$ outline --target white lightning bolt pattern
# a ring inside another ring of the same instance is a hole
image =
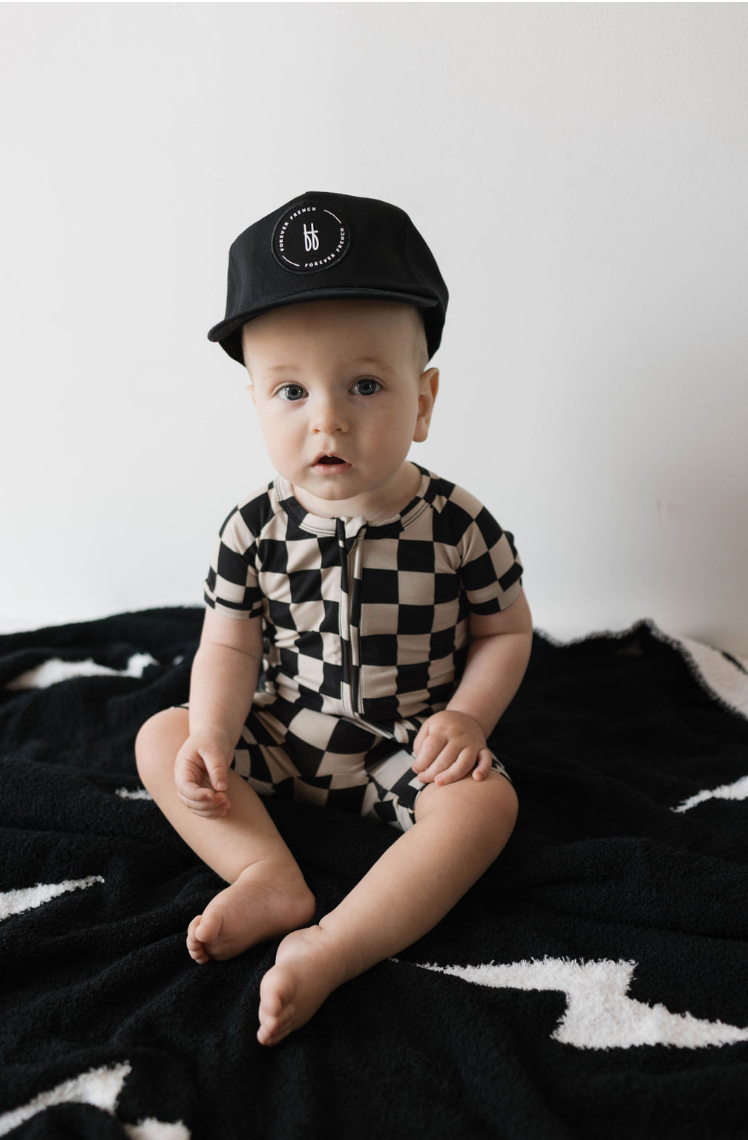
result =
[[[748,659],[735,656],[733,661],[725,657],[723,653],[693,639],[671,635],[664,635],[677,641],[679,649],[692,669],[697,673],[702,682],[719,701],[744,716],[748,716]],[[671,809],[675,812],[682,813],[712,799],[719,799],[739,801],[748,798],[748,775],[739,778],[731,783],[698,792]]]
[[[127,1077],[132,1070],[128,1061],[118,1065],[90,1070],[40,1094],[29,1102],[0,1116],[0,1137],[4,1136],[19,1125],[39,1113],[52,1106],[69,1103],[79,1103],[94,1106],[114,1116],[117,1102]],[[131,1140],[190,1140],[190,1133],[181,1121],[172,1123],[146,1118],[135,1124],[123,1123],[123,1128]]]
[[[627,1048],[644,1045],[665,1045],[683,1048],[699,1048],[710,1045],[720,1046],[748,1040],[748,1029],[696,1018],[689,1014],[672,1013],[660,1004],[652,1006],[626,996],[637,962],[618,960],[580,961],[547,957],[537,960],[463,967],[416,964],[420,967],[457,976],[468,982],[491,987],[565,992],[567,1008],[552,1036],[554,1040],[583,1049]]]
[[[152,798],[146,789],[138,789],[131,791],[123,787],[124,788],[117,789],[115,794],[124,799],[137,800],[152,800]]]
[[[680,651],[684,654],[688,663],[692,663],[702,680],[718,699],[744,716],[748,717],[748,659],[732,654],[733,660],[725,657],[723,653],[701,642],[685,637],[678,637]]]
[[[0,920],[4,919],[37,907],[66,892],[87,888],[97,882],[105,881],[99,874],[79,880],[71,880],[50,884],[37,884],[33,887],[8,891],[0,893]]]
[[[748,776],[745,776],[730,784],[721,785],[713,789],[703,790],[691,796],[672,810],[676,812],[684,812],[710,799],[730,799],[737,800],[748,799]]]
[[[147,1118],[134,1125],[125,1123],[123,1127],[130,1140],[190,1140],[190,1133],[181,1121],[174,1123],[163,1122],[152,1118]]]
[[[68,661],[57,658],[51,659],[34,668],[23,673],[6,684],[5,688],[9,690],[21,690],[48,687],[58,682],[80,676],[91,676],[96,675],[141,677],[145,668],[159,663],[148,653],[138,653],[131,656],[125,669],[118,670],[98,664],[91,658],[80,661]]]

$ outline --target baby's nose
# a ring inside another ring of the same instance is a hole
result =
[[[321,433],[329,433],[335,431],[346,431],[348,426],[344,412],[339,401],[329,398],[320,398],[314,401],[311,420],[312,430]]]

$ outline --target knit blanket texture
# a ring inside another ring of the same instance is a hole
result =
[[[742,659],[661,631],[651,619],[565,644],[536,629],[529,672],[489,742],[513,777],[520,805],[517,826],[503,852],[446,917],[419,941],[335,990],[309,1022],[272,1048],[257,1042],[259,981],[273,964],[280,938],[257,945],[232,960],[198,966],[184,948],[187,925],[225,883],[183,843],[142,787],[133,757],[136,732],[149,715],[186,700],[203,609],[169,606],[0,637],[0,754],[2,854],[0,875],[0,1138],[130,1140],[375,1140],[601,1140],[745,1140],[748,1130],[748,673]],[[383,822],[292,800],[266,799],[266,807],[319,902],[315,922],[335,906],[400,834]]]

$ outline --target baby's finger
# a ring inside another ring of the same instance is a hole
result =
[[[213,809],[228,806],[228,799],[224,793],[214,793],[211,789],[203,787],[191,782],[187,782],[177,785],[178,796],[185,805],[191,809]]]
[[[204,793],[205,790],[194,782],[185,780],[177,780],[176,785],[177,793],[181,801],[190,806],[204,801],[206,797]]]
[[[226,763],[223,754],[213,749],[206,749],[201,753],[211,784],[216,791],[224,791],[227,787]]]
[[[231,806],[227,803],[218,803],[214,801],[204,801],[188,800],[180,797],[185,807],[195,814],[202,818],[211,819],[223,817]]]
[[[453,742],[449,742],[444,745],[439,754],[427,770],[429,774],[439,782],[439,777],[455,763],[461,751],[461,745]]]
[[[455,782],[463,778],[471,769],[475,761],[475,748],[463,748],[449,768],[439,773],[436,778],[436,784],[442,784]]]
[[[204,764],[198,753],[193,756],[178,755],[175,763],[174,776],[177,786],[189,790],[191,795],[196,789],[210,788],[209,777]]]
[[[212,798],[216,795],[210,787],[206,787],[204,783],[199,781],[190,773],[184,774],[177,774],[175,781],[178,791],[186,797],[192,800],[201,801]]]
[[[492,766],[492,754],[486,749],[481,749],[478,757],[478,761],[472,773],[473,778],[479,781],[485,778]]]
[[[446,736],[435,732],[430,734],[425,743],[418,752],[413,767],[415,771],[420,772],[425,771],[435,762],[442,752],[446,743]]]
[[[206,808],[193,808],[188,809],[194,814],[200,818],[210,820],[221,818],[223,818],[226,814],[227,809],[214,807]]]
[[[412,745],[413,751],[417,753],[424,746],[432,732],[439,732],[439,726],[438,722],[434,723],[433,716],[423,721]]]

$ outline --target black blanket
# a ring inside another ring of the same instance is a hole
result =
[[[743,663],[711,650],[696,655],[645,620],[624,631],[562,645],[536,631],[530,670],[491,741],[513,776],[521,805],[517,827],[503,853],[445,919],[420,941],[333,992],[311,1021],[273,1048],[256,1041],[259,986],[281,939],[259,945],[233,960],[198,967],[185,950],[185,927],[224,884],[179,838],[141,788],[132,751],[137,728],[154,712],[187,699],[190,667],[201,627],[202,608],[173,607],[0,637],[0,770],[2,777],[2,872],[0,910],[2,1087],[0,1091],[0,1136],[188,1140],[447,1137],[552,1140],[644,1137],[721,1138],[748,1137],[748,842],[748,692]],[[300,802],[264,801],[320,903],[315,922],[337,903],[399,834],[384,823]]]

